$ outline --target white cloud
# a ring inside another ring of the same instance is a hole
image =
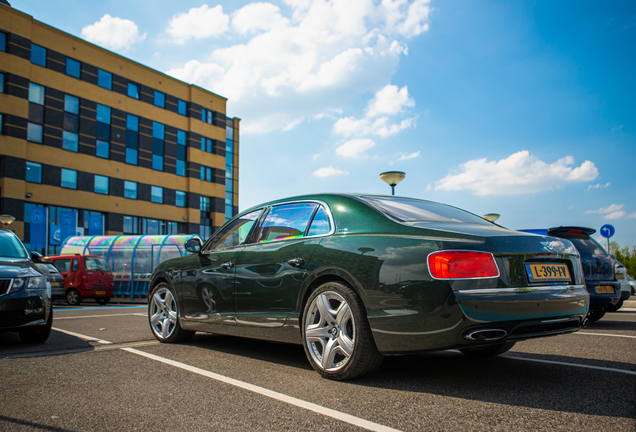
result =
[[[345,175],[349,172],[334,168],[330,166],[331,167],[324,167],[317,170],[313,172],[313,176],[323,178],[340,175]]]
[[[415,102],[408,94],[407,85],[398,90],[398,87],[394,85],[388,85],[376,93],[375,97],[370,101],[367,110],[367,117],[375,117],[381,115],[394,115],[404,111],[405,107],[415,107]]]
[[[489,161],[485,158],[472,160],[460,165],[458,174],[450,174],[436,183],[435,190],[469,190],[478,195],[513,195],[544,192],[562,186],[566,184],[594,180],[598,175],[598,170],[592,161],[585,161],[578,167],[572,168],[575,159],[571,156],[567,156],[550,164],[542,161],[524,150],[498,161]]]
[[[410,154],[400,153],[400,157],[399,158],[395,160],[390,162],[390,165],[393,165],[394,163],[402,161],[416,158],[421,157],[420,155],[421,151],[418,151]]]
[[[626,212],[624,211],[618,211],[607,214],[604,218],[604,219],[609,220],[620,219],[626,216]]]
[[[608,188],[606,187],[610,186],[611,182],[608,182],[604,185],[602,185],[599,183],[595,185],[592,185],[588,186],[588,191],[592,189],[601,188]]]
[[[618,211],[622,209],[624,206],[623,204],[618,205],[616,204],[612,204],[608,207],[604,208],[600,208],[597,210],[590,210],[586,211],[586,214],[590,214],[595,213],[604,214],[613,213]]]
[[[271,30],[278,27],[285,27],[289,24],[289,20],[281,15],[279,7],[270,3],[264,3],[261,2],[249,4],[240,9],[233,14],[232,25],[237,32],[241,34],[245,34],[250,32],[265,31]]]
[[[110,16],[109,14],[105,14],[100,20],[91,25],[85,26],[81,31],[82,37],[91,42],[108,49],[132,49],[134,45],[143,43],[146,37],[146,33],[140,34],[138,26],[133,21]]]
[[[223,9],[221,5],[210,8],[206,3],[198,8],[192,8],[186,13],[181,13],[173,16],[166,30],[176,43],[185,43],[189,38],[200,39],[219,36],[228,30],[229,26],[229,16],[223,13]]]
[[[312,158],[312,161],[314,161],[320,157],[322,155],[319,153],[315,154],[314,154]]]
[[[361,95],[384,88],[396,69],[402,55],[407,55],[407,40],[426,30],[429,16],[427,1],[387,0],[378,3],[370,0],[285,0],[286,7],[280,8],[268,3],[252,3],[232,13],[232,26],[227,33],[228,38],[237,34],[242,41],[247,34],[251,38],[244,43],[216,49],[167,72],[172,76],[198,85],[228,98],[232,110],[241,113],[245,133],[264,133],[274,130],[281,130],[295,120],[312,118],[351,103]],[[206,29],[214,28],[217,35],[226,30],[225,24],[211,24],[191,11],[205,9],[209,11],[219,8],[219,17],[223,16],[220,7],[210,9],[205,6],[174,17],[167,31],[179,41],[204,35]],[[409,126],[409,122],[392,125],[383,119],[376,127],[376,134],[387,136]],[[273,116],[279,120],[264,127],[263,117]],[[412,104],[408,98],[401,103],[403,108]],[[396,92],[401,97],[408,91],[404,88]],[[261,106],[269,107],[265,113]],[[249,123],[260,124],[253,127]]]
[[[345,117],[340,119],[333,125],[333,132],[347,137],[355,135],[361,136],[370,135],[377,135],[383,138],[394,135],[403,130],[411,127],[417,117],[410,118],[403,120],[399,123],[389,124],[389,117],[382,117],[372,120],[366,117],[362,119],[357,119],[353,117]]]
[[[375,146],[376,144],[373,140],[367,139],[356,138],[348,141],[343,144],[336,149],[336,154],[345,157],[352,158],[356,158],[362,156],[365,151]]]
[[[627,214],[627,218],[636,219],[636,212],[635,212],[633,213],[632,213],[628,215]]]

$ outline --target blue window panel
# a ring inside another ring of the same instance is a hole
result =
[[[63,118],[63,130],[75,133],[79,133],[79,116],[71,113],[65,112]]]
[[[159,155],[163,155],[164,153],[164,141],[157,139],[153,138],[153,154]]]
[[[225,197],[225,204],[228,205],[232,205],[233,203],[233,196],[231,192],[227,192],[226,190]]]
[[[186,168],[185,161],[181,160],[177,160],[176,167],[177,175],[186,177],[185,176],[186,174]]]
[[[98,70],[98,86],[102,87],[106,89],[111,90],[112,88],[112,74],[103,70],[99,69]]]
[[[0,92],[3,93],[5,92],[4,88],[5,78],[4,74],[0,73]]]
[[[126,147],[128,148],[137,149],[138,147],[138,133],[133,131],[127,130],[126,133]]]
[[[234,153],[234,142],[231,140],[226,140],[226,153]]]
[[[208,124],[212,124],[213,122],[213,112],[208,110],[207,113],[207,122]]]
[[[213,141],[211,139],[207,139],[207,146],[206,151],[209,153],[213,153]]]
[[[231,205],[226,205],[225,207],[225,211],[226,221],[230,220],[233,216],[233,209]]]
[[[205,167],[201,166],[200,169],[200,180],[205,181]]]
[[[201,151],[205,151],[206,147],[206,138],[202,137],[201,140]]]
[[[163,204],[163,188],[161,187],[155,186],[151,186],[151,202]]]
[[[124,188],[124,194],[125,198],[133,199],[137,199],[137,182],[125,181]]]
[[[109,193],[109,178],[105,176],[95,175],[94,188],[94,192],[96,193],[108,195]]]
[[[207,110],[204,108],[202,108],[201,116],[201,120],[202,122],[206,122],[207,118]]]
[[[178,113],[185,116],[187,115],[187,106],[186,102],[182,100],[178,100]]]
[[[27,160],[26,165],[26,173],[25,180],[28,182],[38,183],[42,183],[42,165],[38,163],[28,162]]]
[[[79,114],[79,98],[69,95],[65,95],[65,99],[64,110],[69,113],[75,114]]]
[[[210,168],[206,168],[206,181],[211,182],[212,182],[212,169]]]
[[[109,124],[111,123],[111,108],[100,104],[97,104],[97,116],[96,118],[98,122]]]
[[[155,90],[154,95],[154,105],[163,108],[165,107],[165,94],[161,92]]]
[[[229,140],[234,140],[234,128],[232,127],[227,127],[226,130],[226,141]]]
[[[181,145],[186,145],[186,132],[181,130],[178,130],[177,133],[177,143]]]
[[[176,206],[179,207],[185,207],[186,203],[186,193],[181,191],[176,191]]]
[[[45,88],[42,86],[31,82],[29,85],[29,102],[31,102],[40,105],[44,105],[45,97]]]
[[[127,93],[129,97],[136,98],[134,99],[139,99],[139,89],[138,85],[132,83],[128,83]]]
[[[46,67],[46,57],[47,53],[45,48],[31,43],[31,63],[44,67]]]
[[[162,124],[157,122],[153,122],[153,138],[158,138],[156,139],[164,140],[164,136],[165,126]]]
[[[126,151],[126,162],[127,164],[136,165],[138,164],[138,152],[136,149],[128,148],[127,146]]]
[[[226,178],[226,184],[225,182],[226,188],[226,192],[233,192],[233,181],[231,180],[227,180]]]
[[[0,51],[6,52],[6,34],[1,32],[0,33]]]
[[[66,62],[66,74],[68,75],[79,79],[80,77],[81,65],[79,61],[72,59],[67,57]]]
[[[62,169],[61,183],[61,187],[72,189],[77,189],[77,171],[65,169]]]
[[[186,159],[186,147],[184,146],[178,146],[177,149],[177,160],[185,161]]]
[[[38,124],[30,123],[28,123],[27,132],[27,140],[32,142],[41,143],[42,143],[43,130],[43,126]]]
[[[226,179],[232,179],[233,177],[233,166],[229,165],[226,165],[225,173]]]
[[[109,159],[109,142],[102,141],[97,139],[96,144],[96,156],[107,159]]]
[[[75,152],[78,152],[78,134],[66,131],[63,131],[63,149]]]
[[[152,163],[152,167],[154,170],[163,171],[163,156],[153,154]]]
[[[139,121],[139,117],[129,114],[127,116],[127,129],[133,131],[138,132]]]
[[[109,125],[105,123],[97,122],[96,125],[96,137],[98,140],[105,141],[109,142],[110,140],[110,125]]]

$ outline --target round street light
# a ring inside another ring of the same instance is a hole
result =
[[[14,222],[15,221],[15,217],[11,215],[3,214],[5,215],[0,215],[0,222],[4,224],[4,229],[7,230],[7,226]]]
[[[395,195],[395,186],[401,182],[405,177],[406,174],[404,172],[394,171],[385,172],[380,174],[381,179],[391,186],[392,190],[392,195]]]

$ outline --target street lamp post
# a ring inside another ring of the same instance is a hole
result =
[[[11,215],[3,214],[5,215],[0,215],[0,223],[1,221],[4,225],[4,230],[7,230],[7,226],[14,222],[15,221],[15,217]]]
[[[401,182],[405,177],[406,174],[404,172],[394,171],[386,172],[380,174],[381,179],[391,186],[392,190],[392,195],[395,195],[395,186]]]
[[[495,223],[500,217],[500,215],[499,214],[491,213],[483,216],[485,219],[493,223]]]

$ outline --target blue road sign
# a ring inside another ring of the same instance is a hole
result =
[[[611,238],[615,233],[615,229],[612,225],[608,224],[606,224],[601,227],[600,232],[601,236],[605,238]]]

